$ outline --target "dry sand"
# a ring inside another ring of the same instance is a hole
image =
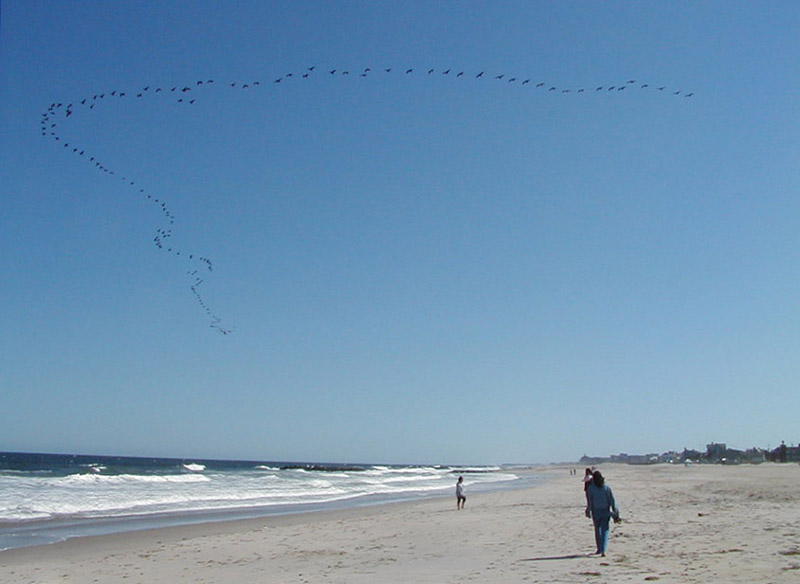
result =
[[[605,465],[601,468],[621,507],[624,522],[613,527],[607,558],[587,555],[595,549],[591,523],[583,514],[582,468],[574,477],[566,466],[541,469],[550,479],[538,488],[469,496],[466,509],[457,512],[454,497],[362,509],[164,529],[110,536],[80,538],[52,545],[0,552],[0,583],[175,583],[179,582],[240,583],[397,583],[533,582],[788,583],[800,583],[800,464],[768,464],[733,466],[643,466]]]

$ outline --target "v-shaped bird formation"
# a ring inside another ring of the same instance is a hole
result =
[[[217,81],[213,79],[196,80],[190,83],[163,86],[149,85],[136,89],[103,91],[69,102],[53,102],[40,117],[41,135],[50,138],[65,151],[85,160],[99,172],[119,180],[144,201],[156,206],[163,218],[163,223],[156,228],[153,244],[160,250],[188,261],[191,267],[186,272],[190,279],[189,289],[207,318],[209,327],[220,334],[227,335],[234,329],[224,325],[219,314],[209,306],[201,290],[205,278],[213,269],[213,263],[208,257],[172,246],[171,241],[176,220],[163,195],[157,195],[138,181],[103,163],[100,153],[92,153],[84,147],[70,141],[63,132],[62,127],[102,106],[108,106],[113,100],[144,100],[156,97],[166,97],[186,106],[193,106],[207,91],[266,91],[290,83],[300,83],[313,77],[347,77],[356,80],[365,80],[383,76],[419,77],[446,76],[456,82],[502,83],[511,88],[554,95],[590,95],[638,91],[649,91],[673,97],[692,98],[694,93],[654,83],[631,79],[621,82],[588,87],[562,87],[534,77],[482,70],[464,70],[452,68],[384,67],[380,68],[365,67],[357,69],[337,68],[321,68],[310,66],[301,71],[289,72],[275,77],[245,81]]]

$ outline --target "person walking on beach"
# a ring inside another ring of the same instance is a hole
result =
[[[592,469],[587,467],[585,470],[585,473],[583,481],[584,485],[584,491],[587,491],[588,487],[588,486],[591,482],[593,477],[593,471]]]
[[[466,498],[464,490],[463,481],[463,477],[459,476],[456,486],[457,509],[463,509],[465,504]]]
[[[610,487],[605,485],[604,476],[597,470],[592,473],[592,480],[588,485],[586,491],[587,506],[585,512],[587,517],[592,517],[597,548],[595,553],[605,557],[608,543],[610,518],[613,518],[615,523],[620,521],[618,508]]]

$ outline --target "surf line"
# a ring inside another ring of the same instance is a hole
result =
[[[118,90],[104,91],[70,102],[54,102],[41,114],[40,127],[42,136],[49,138],[67,152],[87,161],[99,172],[118,179],[147,202],[156,206],[164,221],[156,230],[153,243],[160,251],[190,261],[190,268],[186,272],[191,281],[189,289],[208,320],[209,327],[217,333],[228,335],[234,331],[233,327],[225,326],[217,312],[211,308],[202,292],[204,280],[213,270],[213,263],[208,257],[179,249],[171,244],[176,218],[162,195],[156,195],[143,185],[113,169],[85,148],[69,141],[61,129],[62,124],[74,123],[74,119],[116,100],[144,100],[163,97],[184,106],[193,106],[210,88],[222,88],[232,91],[250,91],[299,82],[316,77],[328,77],[365,79],[388,75],[415,78],[422,76],[499,83],[515,88],[553,95],[600,95],[647,91],[674,97],[691,98],[694,93],[657,84],[630,79],[623,82],[584,87],[567,87],[551,84],[542,79],[496,72],[450,68],[387,67],[379,68],[365,67],[357,69],[337,68],[310,67],[267,79],[220,82],[210,79],[196,80],[187,84],[165,85],[149,85],[133,90]]]

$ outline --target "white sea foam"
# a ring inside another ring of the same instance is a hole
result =
[[[65,518],[93,518],[250,509],[317,504],[368,497],[406,497],[448,492],[454,488],[456,476],[451,468],[374,466],[362,470],[332,471],[310,470],[305,468],[281,469],[269,466],[247,470],[223,471],[208,470],[204,465],[187,465],[203,469],[183,473],[174,466],[172,472],[147,471],[140,474],[108,474],[107,468],[98,473],[93,469],[64,476],[53,476],[47,473],[0,473],[0,527],[20,522]],[[459,468],[472,492],[481,485],[513,480],[515,475],[506,472]]]
[[[201,475],[192,474],[170,475],[133,475],[129,474],[115,475],[81,474],[74,474],[54,479],[54,484],[59,485],[96,484],[119,485],[130,483],[187,483],[210,482],[211,478]]]

